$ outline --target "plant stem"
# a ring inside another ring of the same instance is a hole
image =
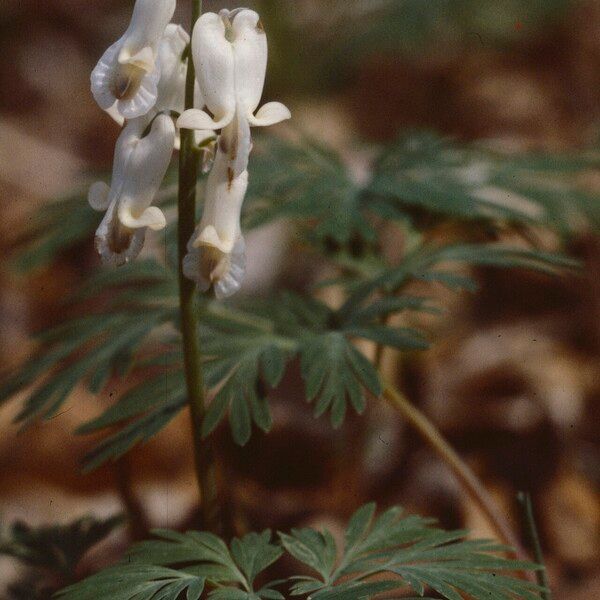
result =
[[[186,253],[187,244],[194,232],[196,213],[196,185],[199,172],[198,159],[193,150],[194,137],[192,130],[181,130],[181,147],[179,161],[178,228],[180,305],[185,371],[193,433],[195,466],[202,504],[203,528],[215,532],[219,531],[219,513],[215,462],[211,446],[208,441],[202,439],[201,428],[205,413],[205,398],[200,349],[198,309],[196,303],[196,291],[195,284],[183,275],[183,259]],[[195,72],[192,58],[190,54],[187,71],[185,109],[194,107]],[[192,30],[202,11],[202,0],[192,0]]]
[[[535,520],[532,502],[530,494],[522,492],[517,496],[522,508],[524,520],[527,527],[528,538],[534,553],[535,561],[541,568],[536,572],[537,582],[544,590],[541,594],[542,600],[552,600],[552,596],[549,581],[538,531]]]
[[[409,402],[407,398],[391,384],[387,383],[383,393],[385,397],[419,433],[436,453],[449,467],[485,515],[503,543],[512,547],[519,558],[523,560],[528,560],[527,554],[501,512],[483,485],[474,473],[425,415]]]
[[[145,513],[143,505],[133,492],[131,465],[131,456],[125,455],[115,463],[115,474],[117,490],[127,513],[128,521],[132,539],[136,541],[145,539],[148,535],[149,527],[148,520]]]

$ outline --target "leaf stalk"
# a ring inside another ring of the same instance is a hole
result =
[[[528,556],[517,536],[507,522],[505,517],[481,482],[472,470],[463,460],[430,420],[409,401],[401,392],[390,383],[386,383],[383,394],[386,399],[413,427],[450,469],[486,517],[501,541],[514,549],[516,556],[521,560],[528,561]]]
[[[540,565],[540,569],[536,571],[537,581],[540,586],[544,591],[540,593],[543,600],[552,600],[552,595],[547,571],[545,565],[544,556],[538,530],[535,519],[531,495],[527,493],[521,492],[518,496],[527,530],[528,540],[532,548],[536,562]]]

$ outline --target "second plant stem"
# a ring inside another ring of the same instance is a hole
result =
[[[195,284],[183,275],[183,262],[188,241],[194,233],[196,214],[196,186],[199,173],[198,158],[193,149],[194,139],[193,131],[181,130],[181,147],[179,161],[178,228],[181,327],[183,342],[184,366],[192,424],[195,466],[202,506],[203,528],[213,532],[220,532],[219,511],[215,460],[210,443],[202,438],[201,429],[206,410],[204,385],[202,373],[198,310]],[[195,71],[190,52],[187,72],[185,109],[194,108]],[[202,11],[202,0],[192,0],[192,30]]]
[[[527,554],[520,542],[498,507],[476,475],[457,453],[425,415],[420,412],[405,396],[392,385],[388,383],[384,389],[384,396],[403,416],[409,423],[426,441],[429,445],[451,470],[481,510],[503,543],[513,547],[518,557],[523,560],[528,560]]]

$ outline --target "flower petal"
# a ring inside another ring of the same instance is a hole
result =
[[[291,112],[286,106],[278,102],[270,102],[261,107],[261,109],[254,115],[249,115],[249,121],[252,126],[261,127],[273,125],[289,119],[291,118]]]
[[[244,237],[240,236],[236,241],[231,253],[223,253],[212,248],[206,247],[195,248],[188,245],[188,251],[183,261],[183,271],[185,276],[196,283],[200,291],[207,292],[213,285],[216,298],[220,300],[231,296],[238,292],[242,285],[246,272],[246,253]]]
[[[142,214],[137,217],[133,216],[130,210],[130,207],[122,204],[119,210],[119,219],[124,226],[133,229],[147,227],[153,230],[158,231],[164,229],[167,223],[164,213],[160,208],[153,206],[147,208]]]
[[[229,115],[219,121],[213,120],[211,116],[203,110],[195,109],[188,109],[180,116],[177,122],[177,127],[184,129],[209,130],[215,130],[220,129],[230,124],[234,114]]]
[[[216,249],[225,254],[229,253],[232,249],[234,244],[234,239],[226,240],[222,239],[213,225],[207,225],[195,238],[193,245],[195,248],[206,247],[211,247]]]
[[[154,121],[150,132],[146,137],[139,140],[130,154],[125,173],[121,196],[119,202],[119,215],[124,225],[131,228],[144,227],[159,229],[165,226],[164,216],[158,209],[149,211],[149,207],[154,200],[166,173],[171,159],[175,140],[175,127],[171,118],[161,114]]]
[[[214,121],[220,124],[219,128],[225,126],[233,117],[235,109],[234,55],[232,45],[226,38],[226,29],[223,19],[215,13],[204,13],[194,27],[192,43],[192,49],[197,78],[202,95],[207,106],[214,116]],[[210,127],[201,127],[207,129]]]
[[[111,188],[104,182],[95,182],[90,188],[88,194],[88,201],[91,207],[96,211],[103,211],[107,210],[110,204],[110,198]]]
[[[237,241],[228,259],[229,263],[227,271],[218,281],[214,282],[215,297],[220,300],[233,296],[240,290],[246,273],[246,248],[244,238],[240,237]]]
[[[119,62],[125,62],[147,47],[152,48],[156,52],[159,43],[167,26],[170,22],[174,14],[176,6],[176,0],[136,0],[130,25],[125,34],[123,48],[119,57]]]
[[[179,113],[183,112],[185,105],[185,85],[187,70],[187,62],[182,60],[182,56],[189,42],[189,34],[180,26],[171,24],[166,27],[165,33],[160,43],[158,54],[158,64],[161,75],[158,84],[158,96],[155,108],[157,112],[164,111],[174,111]]]
[[[94,98],[100,107],[104,110],[108,110],[115,104],[116,100],[114,93],[110,90],[114,70],[118,55],[124,39],[121,39],[109,47],[102,56],[91,74],[91,88]]]
[[[118,112],[126,119],[131,120],[146,115],[155,106],[158,96],[158,83],[160,79],[160,69],[158,66],[151,72],[143,77],[135,95],[131,98],[118,100],[117,105]]]
[[[160,76],[160,70],[156,65],[159,44],[167,26],[174,13],[177,0],[137,0],[129,27],[123,36],[105,52],[93,71],[91,78],[92,94],[102,109],[109,110],[117,102],[116,109],[125,119],[133,119],[148,113],[157,101],[157,87]]]
[[[105,111],[118,125],[122,127],[125,123],[125,119],[118,110],[116,101],[111,107],[105,110]]]
[[[95,246],[104,263],[115,266],[121,266],[135,259],[140,253],[144,244],[146,232],[146,228],[132,230],[124,227],[118,218],[116,209],[117,205],[116,199],[110,206],[105,216],[97,230],[95,238]]]
[[[253,113],[258,106],[263,93],[266,73],[268,54],[267,38],[258,14],[254,11],[245,9],[235,15],[232,26],[233,32],[233,49],[235,60],[235,82],[238,110],[244,114]]]
[[[146,46],[131,56],[125,47],[122,49],[119,56],[119,63],[131,65],[149,73],[153,71],[155,67],[155,52],[153,48],[149,46]]]
[[[219,140],[219,149],[226,155],[229,162],[229,166],[233,171],[233,177],[237,178],[248,168],[249,156],[252,149],[252,140],[251,136],[250,125],[247,118],[238,111],[235,117],[231,124],[222,130]]]
[[[194,240],[193,245],[197,247],[201,245],[210,245],[224,252],[229,252],[241,234],[240,220],[242,206],[248,185],[248,171],[235,178],[229,163],[228,157],[219,149],[207,182],[203,215]],[[208,238],[206,231],[213,228],[216,235]]]

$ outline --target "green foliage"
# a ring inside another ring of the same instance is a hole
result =
[[[208,436],[225,416],[227,409],[234,439],[240,444],[245,444],[250,437],[252,420],[264,431],[268,431],[272,423],[268,405],[264,397],[268,390],[277,386],[285,371],[286,364],[296,357],[300,358],[308,402],[315,400],[315,416],[320,417],[330,409],[333,426],[341,426],[349,403],[360,413],[365,409],[364,389],[378,396],[381,390],[378,375],[371,363],[354,346],[351,340],[358,337],[369,338],[377,335],[379,325],[366,325],[361,329],[336,322],[336,312],[321,302],[289,293],[278,295],[270,301],[255,302],[243,312],[221,309],[219,318],[212,321],[210,311],[204,313],[208,323],[214,323],[203,336],[203,346],[207,359],[205,367],[209,385],[221,385],[208,411],[203,433]]]
[[[187,397],[183,372],[179,370],[174,372],[165,371],[153,376],[123,395],[120,399],[97,418],[81,426],[76,432],[83,434],[112,429],[116,426],[122,426],[119,430],[111,434],[95,448],[87,454],[85,461],[85,471],[90,472],[109,460],[116,460],[125,454],[137,444],[146,442],[168,425],[173,418],[185,407]]]
[[[340,559],[334,539],[328,531],[320,532],[310,529],[292,530],[291,535],[280,534],[282,542],[289,553],[316,573],[318,577],[296,576],[291,595],[302,596],[309,593],[314,600],[349,600],[357,598],[372,598],[382,591],[412,591],[422,596],[427,589],[432,589],[448,600],[463,600],[463,593],[476,600],[517,598],[531,600],[539,598],[537,585],[510,577],[507,572],[536,568],[533,564],[501,558],[497,554],[507,549],[490,542],[463,540],[465,532],[446,532],[431,527],[428,520],[413,516],[403,517],[401,508],[395,507],[375,518],[375,505],[371,504],[361,508],[352,518],[346,530],[344,547]]]
[[[310,2],[298,2],[295,11],[282,11],[270,0],[255,0],[268,32],[270,44],[270,82],[283,91],[293,90],[322,94],[333,87],[350,86],[355,82],[357,66],[368,57],[388,54],[396,59],[418,62],[428,55],[460,56],[465,49],[497,46],[503,49],[510,43],[522,41],[524,32],[514,26],[520,22],[526,30],[528,40],[536,40],[536,34],[560,23],[565,11],[571,4],[570,0],[502,0],[498,2],[485,0],[328,0],[325,10],[316,11]]]
[[[283,600],[284,596],[273,588],[281,582],[272,582],[256,589],[255,581],[264,571],[280,558],[283,552],[279,546],[271,542],[272,532],[252,533],[240,539],[234,537],[229,548],[218,536],[203,532],[189,532],[184,534],[164,530],[155,532],[157,539],[134,545],[121,564],[91,577],[61,592],[58,596],[66,600],[107,599],[115,597],[120,600],[174,600],[187,589],[186,600],[198,600],[206,586],[211,590],[207,597],[213,600]]]
[[[415,209],[447,218],[471,221],[475,219],[524,225],[539,224],[567,233],[586,225],[595,229],[600,228],[600,203],[596,197],[579,186],[577,180],[581,173],[597,167],[599,159],[597,150],[572,155],[544,154],[503,154],[475,144],[462,145],[428,132],[411,132],[385,148],[375,160],[371,179],[362,186],[355,182],[341,158],[334,152],[301,133],[295,143],[259,135],[251,159],[252,175],[244,212],[244,229],[252,229],[282,218],[289,219],[300,225],[307,238],[319,246],[324,240],[344,245],[356,238],[374,241],[376,231],[366,215],[370,212],[389,218],[409,218]],[[17,264],[25,271],[50,264],[61,253],[91,240],[101,217],[87,205],[84,192],[43,207],[33,218],[30,231],[22,242]],[[175,169],[169,172],[158,202],[165,209],[176,203]],[[169,225],[165,239],[170,266],[174,266],[175,228]]]
[[[14,523],[9,531],[0,536],[0,555],[13,557],[29,567],[40,568],[55,572],[62,575],[72,576],[79,562],[87,551],[110,534],[122,521],[122,517],[115,517],[103,520],[99,520],[92,517],[84,517],[66,525],[55,525],[33,528],[21,522]]]
[[[474,145],[465,146],[429,133],[412,133],[404,136],[386,150],[377,161],[369,191],[380,200],[373,203],[376,211],[384,215],[397,214],[404,215],[408,209],[418,209],[446,219],[475,220],[509,224],[540,225],[556,229],[565,234],[582,227],[600,228],[600,203],[597,197],[578,186],[576,179],[584,171],[597,168],[600,158],[598,153],[591,152],[570,156],[542,154],[507,155]]]
[[[229,547],[218,536],[203,532],[180,533],[162,530],[155,532],[156,539],[138,544],[129,550],[121,563],[68,588],[58,595],[66,600],[174,600],[178,598],[199,599],[203,591],[210,600],[283,600],[284,594],[277,590],[285,581],[276,581],[264,584],[266,570],[279,560],[284,551],[315,574],[292,576],[287,583],[290,595],[319,600],[367,600],[378,597],[382,592],[413,593],[422,597],[430,589],[448,600],[463,600],[467,595],[474,600],[534,600],[538,598],[539,586],[511,576],[510,572],[537,569],[536,565],[501,557],[508,549],[490,542],[464,539],[465,532],[446,532],[432,526],[431,520],[405,515],[397,506],[376,517],[374,504],[360,508],[351,519],[345,533],[343,549],[339,548],[330,532],[306,528],[279,535],[280,543],[273,542],[271,532],[253,533],[232,541]]]
[[[366,407],[366,394],[379,396],[381,389],[376,369],[355,345],[360,340],[405,351],[424,350],[429,344],[424,333],[396,325],[395,315],[407,312],[437,312],[429,299],[411,295],[406,286],[417,280],[443,284],[454,289],[476,289],[476,282],[463,268],[467,266],[523,267],[552,273],[575,266],[572,260],[533,249],[461,243],[439,246],[426,241],[412,220],[415,209],[467,222],[477,218],[495,226],[542,224],[566,228],[586,214],[590,224],[597,223],[598,205],[571,185],[575,174],[591,165],[592,156],[568,159],[553,157],[502,157],[474,147],[465,149],[428,134],[412,134],[386,150],[376,162],[371,180],[359,185],[352,180],[339,156],[302,136],[294,143],[261,138],[253,155],[251,184],[244,214],[245,228],[257,227],[280,217],[296,222],[304,240],[338,268],[341,277],[330,283],[342,283],[347,295],[338,309],[311,298],[288,294],[232,306],[206,300],[202,302],[201,334],[206,384],[213,396],[203,427],[203,436],[212,433],[227,417],[235,441],[243,446],[250,438],[254,426],[267,433],[273,425],[267,397],[278,386],[290,362],[299,359],[307,400],[313,403],[316,417],[329,413],[333,426],[340,427],[350,407],[360,414]],[[134,384],[97,418],[79,428],[81,434],[103,432],[107,436],[87,455],[86,470],[93,469],[152,438],[187,405],[180,348],[175,226],[167,227],[165,263],[153,259],[139,260],[118,270],[102,269],[87,280],[65,308],[72,317],[53,330],[38,336],[37,350],[18,373],[6,373],[0,392],[1,403],[24,391],[23,407],[16,420],[24,426],[37,418],[50,419],[58,415],[74,389],[84,383],[93,394],[108,391],[115,381],[129,378]],[[60,252],[91,237],[99,217],[81,201],[70,198],[44,210],[20,261],[27,268],[50,263]],[[529,202],[543,210],[544,219],[532,219],[531,214],[506,206],[493,208],[476,196],[472,173],[479,174],[479,185],[508,186],[512,193],[523,193],[527,184]],[[412,236],[409,252],[396,264],[387,264],[379,255],[377,234],[382,218]],[[174,202],[173,172],[159,201],[167,207]],[[550,181],[560,180],[561,198],[548,191]],[[85,218],[72,218],[72,211],[85,210]]]
[[[39,347],[27,365],[17,373],[6,380],[0,391],[0,402],[10,399],[17,391],[31,388],[16,421],[22,423],[38,417],[49,420],[56,416],[71,393],[80,382],[86,381],[91,392],[98,393],[112,376],[127,374],[132,366],[135,355],[155,329],[173,320],[177,313],[174,306],[157,302],[160,294],[154,293],[166,277],[165,271],[155,263],[135,263],[114,274],[115,278],[109,286],[104,272],[97,279],[113,292],[110,302],[101,310],[70,320],[50,331],[38,336]],[[150,280],[146,271],[153,267],[155,282],[145,288],[145,296],[138,287]],[[120,289],[122,282],[128,277],[129,290]]]
[[[268,390],[278,385],[284,373],[289,354],[295,348],[294,341],[280,334],[271,321],[260,319],[252,321],[252,315],[236,314],[232,312],[214,319],[208,319],[209,326],[203,327],[201,339],[206,360],[204,364],[206,380],[209,387],[218,389],[208,409],[202,431],[205,437],[212,433],[228,411],[232,434],[237,444],[244,445],[250,438],[253,421],[262,431],[267,432],[271,429],[272,421],[266,397]]]
[[[475,291],[478,285],[473,278],[457,272],[448,267],[483,266],[509,269],[522,268],[547,274],[556,274],[562,271],[576,269],[580,263],[564,256],[540,251],[507,247],[502,245],[455,244],[440,246],[423,244],[407,255],[399,266],[379,268],[369,276],[363,275],[363,280],[353,286],[347,300],[339,311],[346,319],[367,298],[377,291],[393,297],[375,303],[375,307],[381,306],[382,311],[392,302],[392,306],[401,307],[403,302],[413,301],[410,296],[395,297],[405,286],[417,280],[441,284],[453,290],[462,290]],[[422,304],[415,304],[413,310],[429,312],[431,309],[423,299]]]
[[[25,238],[21,240],[21,252],[16,264],[22,271],[26,271],[45,266],[53,262],[61,252],[81,243],[89,242],[90,237],[98,223],[97,215],[84,200],[86,194],[82,191],[71,196],[54,202],[46,206],[33,216]]]
[[[330,239],[341,244],[346,243],[356,234],[373,240],[375,233],[363,214],[363,202],[362,189],[352,181],[347,168],[336,154],[304,135],[298,143],[291,143],[269,138],[260,137],[251,159],[252,173],[244,217],[244,225],[251,228],[282,218],[301,221],[304,229],[308,228],[316,240]]]
[[[56,597],[68,599],[89,600],[96,600],[100,598],[119,600],[170,600],[175,600],[185,591],[187,600],[200,600],[206,579],[183,572],[151,565],[121,565],[120,566],[105,570],[87,579],[81,584],[76,584],[58,593]]]

